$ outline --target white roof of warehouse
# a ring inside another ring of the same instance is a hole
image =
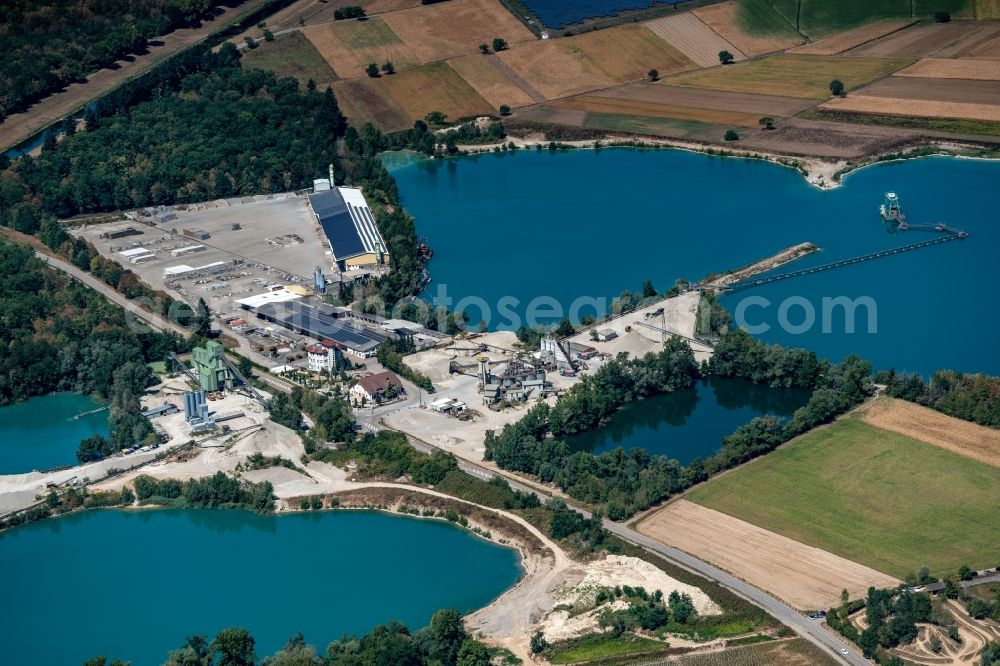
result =
[[[283,302],[301,298],[301,296],[285,289],[275,291],[271,291],[238,300],[237,303],[251,309],[255,309],[265,304]]]
[[[118,254],[124,257],[129,258],[136,256],[149,254],[153,254],[149,249],[139,247],[141,248],[137,248],[119,251]]]

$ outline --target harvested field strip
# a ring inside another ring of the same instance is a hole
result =
[[[640,82],[595,93],[605,97],[679,106],[777,116],[791,116],[813,106],[813,101],[799,98],[783,97],[699,89]]]
[[[536,41],[536,37],[497,0],[450,0],[442,3],[425,5],[406,10],[385,14],[381,17],[421,63],[427,63],[465,54],[478,53],[479,45],[483,43],[490,44],[495,37],[501,37],[511,44]]]
[[[1000,431],[943,414],[935,410],[907,401],[883,397],[865,407],[861,415],[862,420],[873,426],[910,437],[971,458],[987,464],[1000,467]]]
[[[365,21],[342,21],[304,29],[307,35],[334,70],[342,78],[349,78],[365,76],[365,67],[371,63],[381,64],[387,62],[392,62],[398,70],[420,64],[407,45],[403,43],[380,17],[373,17]]]
[[[983,61],[927,58],[919,61],[913,65],[897,72],[895,76],[910,77],[1000,81],[1000,61]]]
[[[407,126],[417,119],[422,119],[431,111],[441,111],[451,120],[493,113],[495,109],[484,99],[446,63],[435,63],[404,71],[391,76],[380,78],[377,82],[407,117]]]
[[[505,104],[511,107],[520,107],[530,105],[534,100],[524,91],[495,66],[498,59],[475,54],[449,60],[448,64],[488,102],[496,109]]]
[[[918,117],[910,115],[883,115],[872,113],[854,112],[820,108],[805,112],[801,117],[809,120],[828,121],[873,127],[896,127],[965,134],[975,134],[987,136],[1000,136],[1000,122],[996,122],[961,119]]]
[[[804,610],[826,608],[837,603],[842,589],[848,589],[852,597],[863,596],[869,586],[890,587],[898,583],[896,579],[833,554],[801,543],[712,509],[682,499],[669,505],[641,522],[638,528],[640,532],[717,565],[761,589],[774,594],[796,608]]]
[[[737,19],[740,12],[737,2],[732,1],[715,4],[693,10],[694,14],[710,28],[745,54],[751,57],[780,50],[801,44],[806,41],[790,27],[780,16],[764,3],[765,6],[760,13],[751,11],[745,14],[751,17],[766,17],[771,26],[760,26],[761,30],[748,29]]]
[[[899,434],[875,428],[855,417],[847,417],[803,436],[765,456],[711,480],[687,494],[689,500],[900,578],[926,564],[935,576],[953,572],[963,563],[975,568],[994,564],[1000,520],[996,497],[1000,496],[1000,469]]]
[[[650,69],[655,68],[663,75],[696,68],[696,64],[672,46],[664,42],[649,30],[641,25],[626,25],[611,29],[596,31],[575,37],[569,48],[578,49],[612,81],[619,82],[645,78]]]
[[[807,44],[790,49],[786,52],[794,54],[821,55],[837,55],[891,34],[916,23],[916,20],[885,20],[872,23],[841,33],[817,40]]]
[[[909,77],[901,77],[891,76],[858,91],[858,95],[888,97],[947,102],[955,102],[975,104],[1000,105],[1000,82],[988,80],[974,81],[940,78],[929,84],[925,79]]]
[[[396,131],[412,127],[412,121],[382,88],[377,85],[377,80],[364,78],[338,81],[334,83],[333,88],[343,112],[350,122],[359,127],[369,121],[384,131]]]
[[[958,57],[995,37],[1000,31],[1000,24],[993,23],[959,22],[944,23],[922,22],[846,52],[847,55],[874,57]]]
[[[984,60],[1000,60],[1000,36],[999,36],[983,42],[967,51],[962,57]]]
[[[718,53],[727,49],[737,61],[747,59],[742,52],[707,26],[690,11],[678,15],[666,17],[647,22],[644,25],[655,34],[676,48],[701,67],[709,67],[719,64]]]
[[[626,25],[567,38],[526,43],[500,53],[498,57],[534,88],[550,99],[608,87],[620,83],[645,78],[649,69],[657,69],[662,76],[697,67],[689,59],[641,25]]]
[[[597,112],[585,113],[580,126],[587,129],[602,130],[611,133],[626,133],[631,135],[650,136],[669,138],[688,139],[703,141],[719,140],[729,127],[693,121],[647,116],[602,113]],[[566,113],[577,113],[572,110],[567,110]]]
[[[846,98],[833,99],[821,105],[821,109],[837,111],[936,118],[950,118],[1000,122],[1000,106],[994,105],[920,100],[916,101],[908,98],[898,98],[861,95],[853,95]]]
[[[255,49],[247,49],[242,56],[242,63],[246,66],[272,71],[279,77],[292,76],[304,84],[311,79],[320,86],[330,83],[338,78],[326,61],[309,40],[300,32],[291,32],[277,37],[273,42],[263,42]]]
[[[559,108],[567,108],[593,112],[663,118],[756,128],[760,116],[754,114],[669,105],[597,96],[582,96],[562,100],[553,104]]]
[[[826,99],[830,95],[829,84],[832,79],[840,79],[848,90],[858,87],[908,65],[912,61],[901,59],[868,59],[827,56],[781,55],[735,65],[682,74],[664,80],[663,84],[749,93],[816,99]]]

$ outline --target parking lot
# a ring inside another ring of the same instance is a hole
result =
[[[306,197],[289,194],[209,202],[163,215],[82,227],[72,232],[92,243],[103,256],[117,261],[137,274],[143,282],[193,305],[200,298],[204,298],[213,312],[227,313],[235,310],[234,300],[264,291],[269,284],[300,284],[311,287],[314,267],[320,266],[327,275],[331,269],[329,251],[309,209]],[[215,265],[218,261],[225,264],[175,278],[164,278],[164,269],[185,265],[194,268]],[[144,247],[156,256],[133,265],[119,252]],[[130,226],[140,233],[119,238],[101,237],[108,233]],[[208,238],[193,238],[183,235],[185,229],[205,231]],[[204,246],[185,253],[185,247]]]

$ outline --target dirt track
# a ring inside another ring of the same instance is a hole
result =
[[[1000,466],[1000,431],[958,419],[908,401],[884,397],[865,406],[859,413],[864,421],[876,427],[904,435],[994,466]]]
[[[643,520],[637,527],[639,532],[720,567],[801,610],[824,609],[839,603],[841,589],[847,589],[853,598],[863,596],[869,586],[892,587],[899,583],[897,579],[817,548],[811,547],[743,521],[685,500],[678,500]]]

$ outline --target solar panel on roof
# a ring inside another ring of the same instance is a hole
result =
[[[334,256],[339,259],[348,258],[369,251],[360,236],[341,193],[336,189],[325,191],[309,195],[310,203],[331,246]]]

